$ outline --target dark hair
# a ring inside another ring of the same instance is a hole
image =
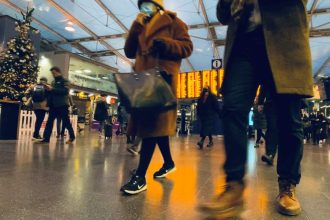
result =
[[[54,66],[54,67],[51,68],[50,71],[55,71],[59,73],[61,73],[61,71],[59,67]]]
[[[46,77],[42,77],[38,80],[41,81],[49,82],[48,81],[48,79]]]
[[[207,91],[209,94],[210,96],[211,94],[211,92],[209,86],[204,86],[200,94],[199,100],[200,99],[202,99]]]
[[[106,97],[107,95],[103,93],[102,92],[101,97]]]

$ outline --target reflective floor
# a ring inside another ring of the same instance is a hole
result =
[[[77,142],[73,145],[65,145],[60,141],[53,140],[49,146],[35,145],[27,138],[18,142],[0,143],[0,219],[10,220],[15,219],[109,219],[113,220],[140,219],[175,219],[189,220],[202,219],[206,217],[196,212],[195,208],[198,203],[205,200],[215,193],[221,191],[221,186],[224,182],[224,174],[220,167],[224,160],[223,140],[219,137],[214,148],[201,151],[196,149],[197,137],[179,138],[172,138],[172,150],[178,170],[166,179],[162,181],[156,181],[152,179],[152,173],[162,166],[162,160],[158,149],[155,154],[147,175],[148,187],[147,192],[134,196],[122,196],[119,189],[123,182],[129,178],[130,171],[136,167],[139,158],[130,156],[126,151],[125,138],[116,138],[111,142],[99,140],[96,134],[86,134],[78,136]],[[274,208],[274,200],[277,195],[276,173],[274,167],[268,167],[259,160],[260,156],[263,152],[263,147],[255,151],[252,141],[249,146],[248,165],[248,187],[245,195],[247,203],[246,210],[239,219],[250,220],[275,220],[279,219],[310,220],[330,220],[330,148],[327,144],[322,147],[306,145],[302,167],[303,171],[303,178],[298,190],[299,195],[303,208],[303,213],[298,217],[288,218],[277,214]]]

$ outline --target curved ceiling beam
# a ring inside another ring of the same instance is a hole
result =
[[[96,40],[98,39],[98,35],[81,22],[67,11],[53,0],[48,0],[49,3],[57,10],[65,16],[72,22],[76,24],[87,33],[92,36],[92,38]],[[133,64],[130,60],[120,53],[103,39],[100,39],[99,42],[108,49],[112,52],[118,57],[132,66]]]

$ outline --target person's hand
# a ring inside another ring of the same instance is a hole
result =
[[[166,45],[165,41],[161,39],[155,39],[153,42],[153,44],[151,48],[151,54],[156,55],[158,55],[165,51],[167,46]]]
[[[146,20],[146,16],[147,17],[144,13],[139,13],[137,16],[136,20],[139,24],[144,25]]]
[[[263,105],[258,105],[258,108],[257,109],[259,113],[263,112],[263,107],[264,109]]]
[[[54,88],[53,87],[49,85],[44,85],[45,90],[50,91]]]

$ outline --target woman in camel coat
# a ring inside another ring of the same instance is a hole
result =
[[[139,72],[156,67],[158,63],[168,74],[165,79],[171,86],[174,93],[176,94],[177,82],[177,74],[179,73],[182,59],[189,57],[192,53],[193,47],[188,31],[187,25],[177,17],[175,13],[164,10],[163,0],[139,0],[138,5],[141,12],[133,23],[128,35],[125,46],[125,53],[128,58],[136,60],[134,70]],[[164,160],[164,164],[162,168],[154,174],[155,179],[164,177],[169,173],[175,171],[175,166],[171,156],[169,145],[169,136],[174,135],[176,129],[177,109],[164,112],[151,115],[132,115],[129,124],[128,132],[142,138],[141,156],[139,165],[135,174],[132,178],[121,190],[126,193],[131,194],[136,194],[146,189],[145,175],[153,154],[156,145],[158,144]]]

